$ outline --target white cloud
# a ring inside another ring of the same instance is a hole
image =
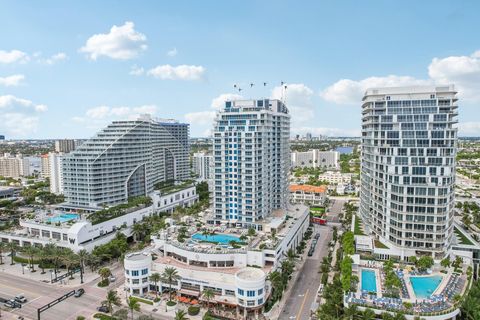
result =
[[[21,74],[15,74],[17,75],[13,75],[5,77],[0,77],[0,85],[7,86],[5,87],[14,86],[20,86],[25,78],[25,76]]]
[[[144,68],[142,67],[138,67],[137,65],[133,65],[135,66],[132,66],[130,71],[129,73],[130,75],[139,76],[144,74]]]
[[[177,49],[175,48],[172,49],[167,52],[167,56],[171,57],[175,57],[178,53]]]
[[[38,112],[44,112],[48,110],[47,106],[42,104],[36,104],[29,100],[21,98],[18,98],[12,95],[2,95],[4,96],[0,96],[0,109],[14,109],[18,112],[19,107],[30,108]]]
[[[216,113],[215,111],[203,111],[199,112],[194,112],[185,114],[185,118],[188,123],[202,126],[209,125],[213,126],[213,121],[215,117]]]
[[[341,79],[321,92],[320,96],[327,101],[333,102],[339,104],[359,104],[363,95],[368,88],[377,87],[392,87],[399,86],[422,85],[428,85],[432,84],[432,80],[421,80],[408,76],[402,76],[390,75],[385,77],[371,77],[358,81],[347,79]]]
[[[300,83],[295,84],[287,84],[283,86],[277,86],[272,91],[271,97],[274,99],[279,99],[284,101],[290,112],[291,117],[292,127],[298,126],[314,118],[314,106],[312,101],[312,97],[314,93],[312,89],[305,85]]]
[[[206,70],[203,66],[187,65],[172,66],[168,64],[166,65],[160,65],[148,71],[147,74],[159,79],[166,80],[201,80],[204,76]]]
[[[451,56],[444,58],[434,58],[428,68],[429,76],[439,84],[455,84],[460,96],[465,100],[480,101],[480,50],[469,56]]]
[[[22,113],[13,112],[9,113],[5,113],[1,112],[0,115],[0,131],[7,133],[10,137],[17,137],[19,138],[28,137],[37,131],[39,122],[39,118],[36,116],[29,115]]]
[[[25,63],[29,61],[29,56],[24,52],[18,50],[14,50],[8,51],[0,50],[0,63],[6,64],[17,63]]]
[[[113,25],[109,33],[101,34],[96,34],[90,37],[80,51],[86,53],[91,60],[95,60],[101,56],[105,56],[113,59],[124,60],[132,59],[138,56],[139,53],[147,49],[146,41],[147,39],[145,35],[136,31],[135,31],[133,22],[126,21],[124,25],[120,26]]]
[[[88,109],[85,114],[86,118],[92,120],[99,120],[124,119],[136,119],[139,115],[144,114],[155,114],[158,110],[157,106],[153,105],[145,105],[137,107],[128,107],[122,106],[118,107],[100,106]],[[73,120],[79,122],[85,117],[74,117]]]
[[[433,58],[428,68],[429,79],[419,79],[408,76],[403,76],[391,75],[384,77],[371,77],[360,80],[342,79],[338,81],[321,91],[320,95],[324,100],[339,104],[360,104],[362,96],[367,88],[376,87],[388,87],[418,85],[437,85],[454,84],[462,99],[473,101],[480,101],[480,60],[480,49],[469,56],[451,56],[443,58]]]
[[[65,53],[61,52],[60,52],[58,53],[57,53],[44,60],[40,60],[40,62],[42,62],[48,65],[52,65],[58,62],[66,60],[68,57]]]
[[[212,108],[216,110],[220,110],[225,106],[225,102],[228,101],[232,101],[242,99],[244,98],[241,95],[237,94],[227,93],[223,93],[225,94],[221,94],[217,97],[212,100],[211,104],[211,108]]]

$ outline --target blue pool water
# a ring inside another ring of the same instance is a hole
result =
[[[197,233],[191,236],[193,240],[202,241],[215,242],[223,244],[227,244],[231,241],[234,240],[232,241],[240,242],[239,238],[238,237],[226,234],[220,234],[208,235],[206,236],[199,233]]]
[[[47,219],[48,222],[55,223],[59,222],[61,223],[79,218],[79,215],[77,214],[60,214],[62,215],[55,216]]]
[[[375,271],[367,269],[362,269],[361,285],[361,289],[365,291],[372,292],[376,292],[376,276]]]
[[[422,299],[429,298],[440,284],[442,280],[442,276],[436,275],[438,276],[418,277],[410,277],[410,281],[414,291],[416,297]]]

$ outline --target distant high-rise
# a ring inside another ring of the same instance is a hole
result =
[[[98,207],[104,205],[112,205],[124,202],[130,197],[144,195],[153,191],[155,184],[161,182],[186,180],[190,177],[189,152],[189,125],[172,120],[154,120],[149,116],[145,115],[136,120],[128,121],[115,121],[102,130],[94,137],[88,140],[64,157],[62,162],[64,190],[64,194],[68,203],[80,206]]]
[[[64,156],[62,153],[54,153],[52,152],[48,154],[49,173],[50,177],[50,192],[56,194],[63,194],[64,190],[63,189],[63,179],[62,164],[62,160]]]
[[[208,180],[213,178],[213,156],[204,152],[193,153],[193,172],[197,175],[199,180],[207,181]]]
[[[367,90],[363,98],[362,113],[362,139],[360,213],[369,232],[384,241],[393,253],[402,258],[419,254],[431,254],[433,258],[440,259],[447,253],[451,243],[453,227],[454,205],[455,162],[457,142],[457,102],[456,93],[453,86],[433,87],[379,88]]]
[[[42,178],[50,178],[50,169],[49,154],[43,154],[45,155],[41,155],[41,171],[40,173]]]
[[[61,140],[56,140],[55,143],[55,151],[61,153],[68,153],[74,150],[75,150],[76,144],[75,140],[71,139],[63,139]]]
[[[249,100],[227,101],[224,108],[217,115],[214,126],[214,167],[215,171],[214,206],[214,218],[245,227],[255,226],[255,222],[270,215],[274,209],[285,209],[288,201],[288,173],[290,166],[289,138],[290,134],[290,116],[286,107],[280,100]]]
[[[1,142],[5,140],[5,136],[4,135],[0,135],[0,142]]]
[[[8,155],[10,154],[6,154],[2,157],[0,157],[0,176],[6,177],[17,178],[24,176],[28,176],[30,173],[30,163],[28,159],[24,158],[19,154],[15,157]]]

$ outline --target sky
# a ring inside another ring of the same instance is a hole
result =
[[[266,1],[180,1],[58,1],[0,1],[0,134],[10,139],[89,138],[112,120],[135,118],[142,113],[150,113],[159,118],[172,118],[191,124],[191,137],[207,137],[213,126],[213,118],[226,99],[251,98],[284,98],[292,116],[291,133],[304,135],[309,132],[315,135],[338,136],[358,136],[360,132],[361,98],[366,88],[380,86],[428,85],[454,83],[459,93],[459,136],[480,136],[480,35],[480,1],[369,1]],[[287,85],[286,92],[282,92],[281,82]]]

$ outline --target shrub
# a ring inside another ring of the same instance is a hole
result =
[[[176,305],[177,303],[174,301],[167,301],[167,306],[171,307]]]
[[[161,299],[158,297],[156,297],[153,301],[155,302],[159,302]]]
[[[194,316],[199,314],[200,310],[200,307],[196,306],[190,306],[188,309],[188,315]]]
[[[137,297],[136,297],[133,296],[129,298],[132,300],[136,300],[135,301],[151,305],[153,305],[153,301]]]
[[[105,287],[109,285],[109,280],[107,279],[103,279],[105,280],[101,280],[98,284],[99,287]]]
[[[116,320],[116,318],[110,316],[105,314],[97,313],[93,316],[94,319],[107,320]]]

